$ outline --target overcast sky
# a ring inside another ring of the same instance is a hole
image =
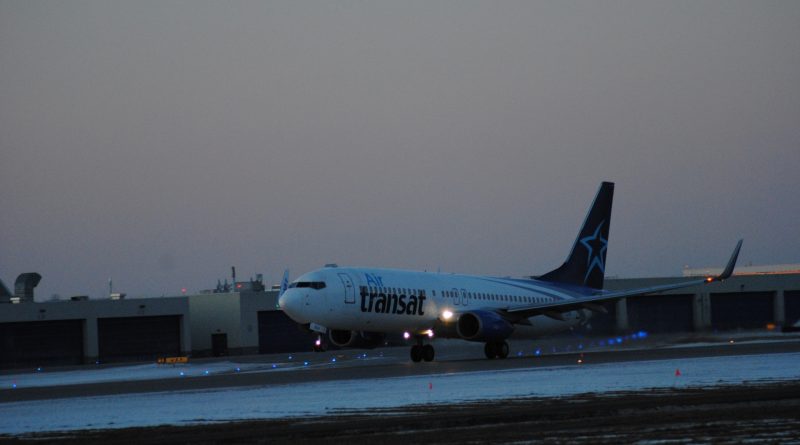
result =
[[[235,264],[242,279],[262,272],[272,284],[288,266],[294,276],[329,263],[519,276],[546,272],[562,263],[601,180],[617,182],[606,273],[623,277],[680,275],[682,267],[723,265],[739,237],[746,239],[739,264],[800,263],[800,1],[513,2],[423,1],[218,2],[212,1],[0,1],[0,277],[11,289],[18,273],[36,271],[43,275],[36,300],[83,294],[102,298],[112,276],[116,289],[132,296],[172,295],[214,286]]]

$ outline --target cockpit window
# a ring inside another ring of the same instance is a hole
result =
[[[312,288],[317,290],[326,288],[326,283],[321,281],[317,282],[313,282],[301,281],[299,282],[291,283],[289,288]]]

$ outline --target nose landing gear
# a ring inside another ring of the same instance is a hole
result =
[[[507,341],[496,341],[494,342],[486,342],[484,350],[485,354],[488,359],[500,358],[503,359],[507,358],[509,354],[509,347]]]
[[[434,347],[430,344],[423,344],[422,337],[418,337],[416,344],[412,346],[410,353],[411,358],[413,362],[417,362],[424,361],[428,362],[433,361],[435,354]]]

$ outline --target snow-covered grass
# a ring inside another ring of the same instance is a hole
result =
[[[287,361],[271,363],[239,363],[227,361],[202,364],[192,363],[172,365],[160,365],[155,363],[102,368],[47,372],[39,371],[19,373],[0,376],[0,389],[36,387],[124,381],[132,381],[192,377],[240,372],[248,372],[268,370],[285,370],[294,369],[304,365],[302,361],[291,362]]]
[[[3,390],[22,388],[70,385],[124,381],[137,381],[197,377],[222,374],[258,372],[273,372],[292,371],[302,368],[310,369],[337,365],[337,358],[350,362],[357,361],[361,364],[382,359],[382,355],[369,356],[365,353],[349,353],[346,357],[334,355],[321,359],[310,354],[300,354],[272,355],[273,361],[261,359],[259,362],[201,361],[182,364],[158,364],[154,363],[114,366],[103,366],[95,368],[86,367],[74,370],[50,370],[39,368],[29,371],[0,375],[0,397]]]
[[[6,403],[0,404],[0,433],[17,434],[28,432],[123,427],[304,416],[319,416],[345,410],[394,407],[430,403],[456,403],[464,401],[532,396],[551,397],[593,392],[598,393],[638,389],[736,384],[749,381],[787,380],[800,378],[800,353],[691,358],[668,360],[527,368],[439,375],[339,381],[210,390],[119,395]],[[230,370],[231,362],[217,364]]]

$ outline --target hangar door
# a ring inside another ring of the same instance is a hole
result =
[[[687,332],[693,330],[693,295],[688,294],[680,295],[659,295],[627,299],[628,320],[630,328],[634,330],[642,330],[653,333],[664,332]]]
[[[180,330],[180,315],[163,316],[106,318],[98,319],[98,338],[99,358],[102,362],[154,360],[158,357],[180,355],[181,351]]]
[[[83,319],[77,320],[64,320],[6,323],[0,323],[0,367],[7,368],[26,366],[53,365],[74,365],[83,363]]]
[[[315,334],[302,331],[298,324],[292,320],[281,311],[258,311],[258,318],[259,353],[263,354],[270,353],[293,352],[302,351],[310,351],[316,338]]]
[[[599,313],[601,312],[592,313],[587,323],[587,324],[576,327],[576,331],[583,334],[591,336],[595,335],[598,336],[608,335],[616,333],[616,307],[615,302],[606,302],[600,304],[606,309],[607,313]]]
[[[800,291],[784,291],[785,324],[790,326],[800,321]]]
[[[746,292],[742,293],[725,293],[711,294],[711,320],[712,328],[716,330],[744,329],[763,328],[769,323],[774,322],[774,298],[772,292]]]

